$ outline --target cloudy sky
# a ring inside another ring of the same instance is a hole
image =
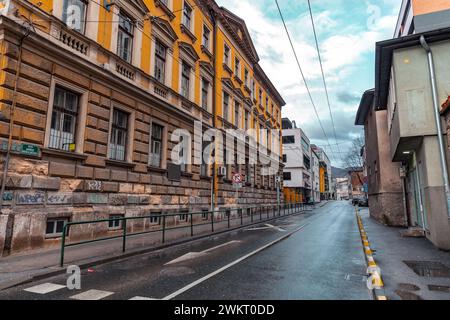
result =
[[[341,161],[349,147],[353,138],[362,133],[362,129],[353,125],[360,98],[364,90],[374,87],[374,50],[376,41],[392,38],[400,6],[402,0],[311,0],[319,42],[337,135],[337,146],[334,136],[324,89],[306,0],[279,0],[280,5],[309,85],[322,122],[331,145],[332,151],[327,145],[327,141],[320,126],[300,75],[274,0],[216,0],[219,4],[227,8],[245,20],[249,29],[260,57],[262,66],[287,103],[283,110],[283,116],[296,121],[298,126],[302,127],[312,142],[324,147],[335,166],[346,166]]]

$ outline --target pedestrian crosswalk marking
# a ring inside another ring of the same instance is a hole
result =
[[[137,300],[135,301],[140,300],[160,300],[158,299],[145,297],[139,296],[135,296],[137,297],[134,297],[128,300]]]
[[[49,283],[45,283],[43,284],[37,285],[23,290],[25,291],[38,294],[46,294],[55,291],[59,290],[66,287],[67,286]]]
[[[70,297],[71,299],[80,300],[100,300],[109,296],[113,294],[113,292],[91,289],[91,290],[86,291],[76,295]]]

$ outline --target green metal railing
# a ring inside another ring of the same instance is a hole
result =
[[[127,237],[135,236],[154,233],[161,233],[161,243],[166,243],[166,233],[169,231],[190,228],[190,236],[194,237],[195,232],[195,227],[210,225],[212,234],[215,232],[215,225],[227,222],[227,229],[230,229],[233,221],[240,220],[240,226],[244,226],[244,215],[250,218],[250,223],[254,223],[255,217],[259,217],[259,221],[266,221],[281,216],[291,215],[305,211],[308,205],[301,203],[288,203],[279,206],[275,205],[224,209],[216,211],[190,212],[168,213],[156,215],[133,217],[117,217],[113,218],[87,221],[68,222],[64,224],[62,235],[60,258],[60,266],[62,267],[64,263],[65,248],[91,243],[122,238],[122,251],[126,252]],[[69,233],[71,227],[92,224],[107,223],[121,221],[121,224],[116,231],[122,233],[117,235],[76,242],[67,243],[66,239]],[[131,233],[127,233],[127,226],[131,226],[128,222],[136,220],[144,220],[143,231]],[[169,218],[179,216],[189,217],[188,221],[183,221],[184,225],[171,227],[167,222]],[[145,219],[157,219],[157,224],[150,226],[149,230],[145,230]],[[194,223],[194,216],[200,216],[201,223]],[[159,224],[160,228],[153,228]],[[236,213],[233,217],[232,212]]]

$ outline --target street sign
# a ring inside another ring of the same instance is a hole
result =
[[[241,174],[237,173],[235,173],[232,178],[233,186],[234,188],[238,189],[242,188],[242,184],[243,178]]]
[[[25,155],[32,156],[39,156],[39,154],[40,150],[38,146],[29,144],[22,144],[21,147],[20,153]]]

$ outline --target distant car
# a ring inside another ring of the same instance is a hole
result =
[[[352,199],[352,204],[353,206],[358,205],[359,205],[360,201],[364,200],[364,197],[362,196],[354,196]]]
[[[364,197],[363,199],[359,200],[358,205],[361,207],[369,207],[368,198]]]

